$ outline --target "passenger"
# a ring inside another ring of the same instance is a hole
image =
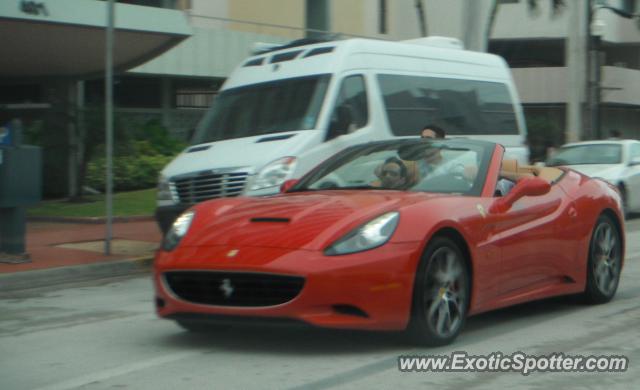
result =
[[[434,148],[426,151],[427,153],[424,159],[417,161],[417,168],[419,176],[422,178],[434,172],[442,161],[442,157],[439,149]],[[444,129],[432,124],[428,124],[421,129],[420,137],[424,139],[444,139],[446,136]]]
[[[435,125],[430,124],[425,126],[424,126],[420,134],[421,138],[436,139],[444,139],[446,136],[445,130]]]

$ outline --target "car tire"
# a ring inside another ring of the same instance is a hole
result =
[[[606,215],[601,215],[595,224],[589,246],[589,255],[587,263],[587,277],[584,295],[587,302],[593,304],[597,304],[609,302],[615,294],[619,283],[622,260],[622,243],[619,230],[611,218]]]
[[[439,236],[433,239],[429,244],[420,262],[415,279],[412,307],[412,315],[407,329],[407,333],[413,343],[428,346],[439,346],[451,343],[458,335],[464,326],[466,319],[470,294],[470,279],[466,260],[459,246],[451,238]]]

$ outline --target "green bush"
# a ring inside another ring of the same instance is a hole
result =
[[[173,156],[153,155],[136,155],[134,156],[118,156],[113,158],[113,185],[115,191],[125,191],[150,188],[156,185],[158,174],[162,168],[172,160]],[[86,176],[86,184],[95,189],[102,191],[106,190],[106,161],[104,157],[96,159],[89,163]]]
[[[142,124],[127,121],[121,118],[119,122],[120,132],[114,146],[113,173],[113,183],[115,191],[125,191],[152,188],[156,185],[158,175],[162,168],[172,160],[175,155],[185,148],[187,144],[171,137],[167,129],[161,125],[158,121],[152,120]],[[85,179],[85,184],[97,190],[104,191],[106,187],[105,149],[103,144],[96,148],[94,156],[88,164]]]
[[[531,161],[544,161],[546,157],[547,148],[552,147],[556,147],[563,144],[564,140],[564,134],[560,126],[555,122],[548,118],[531,115],[527,115],[528,144],[530,149],[530,157]]]

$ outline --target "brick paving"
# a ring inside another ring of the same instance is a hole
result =
[[[161,233],[155,221],[149,219],[144,221],[118,222],[113,223],[113,243],[117,243],[119,250],[107,257],[102,251],[95,250],[104,245],[96,245],[95,241],[103,241],[106,234],[105,224],[85,223],[34,222],[27,222],[26,248],[31,262],[14,264],[0,262],[0,274],[14,273],[26,271],[46,269],[58,267],[124,260],[133,257],[153,257],[153,248],[159,244],[162,238]],[[85,242],[89,245],[71,245],[59,246],[66,244],[81,244]]]

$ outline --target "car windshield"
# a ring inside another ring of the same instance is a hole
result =
[[[205,116],[191,143],[197,144],[253,136],[269,134],[298,130],[307,130],[315,128],[316,123],[329,81],[329,75],[318,75],[309,77],[280,80],[225,90],[217,96],[210,110]]]
[[[594,164],[619,164],[622,160],[622,148],[620,144],[592,144],[588,145],[579,145],[562,147],[547,161],[547,165],[552,166],[571,165]]]
[[[302,179],[291,191],[344,190],[364,189],[387,190],[398,190],[420,192],[451,193],[470,195],[479,195],[485,180],[489,160],[495,144],[481,141],[435,141],[415,140],[407,140],[376,142],[352,147],[328,160]]]

